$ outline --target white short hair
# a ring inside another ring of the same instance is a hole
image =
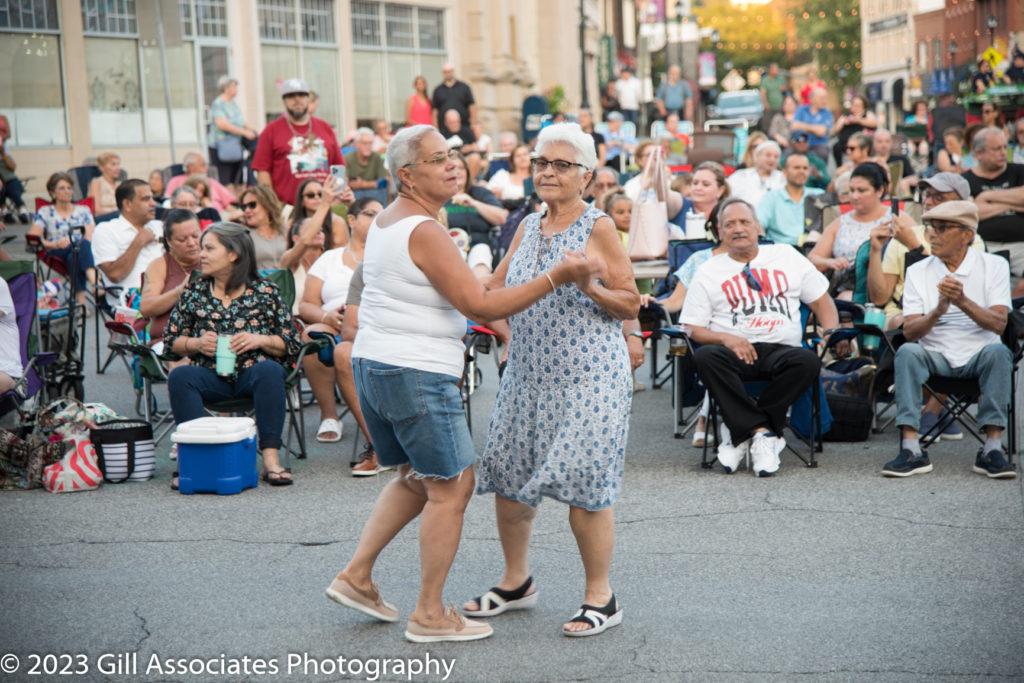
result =
[[[393,137],[387,147],[386,153],[387,165],[397,188],[401,189],[401,184],[397,174],[398,170],[416,161],[419,153],[423,138],[432,133],[440,134],[434,126],[421,124],[400,129]]]
[[[776,141],[764,141],[755,147],[753,153],[753,157],[758,157],[766,151],[773,149],[781,156],[781,147]]]
[[[359,127],[355,132],[353,139],[356,140],[367,136],[371,138],[371,139],[375,137],[375,132],[371,129],[367,127]]]
[[[182,165],[184,169],[194,164],[203,162],[205,159],[201,154],[197,152],[192,151],[185,154],[183,158]]]
[[[547,126],[540,131],[537,141],[536,153],[541,154],[548,145],[555,143],[563,143],[573,147],[576,152],[576,162],[581,164],[589,170],[593,170],[597,163],[597,155],[593,137],[589,134],[584,132],[578,123],[558,123]]]

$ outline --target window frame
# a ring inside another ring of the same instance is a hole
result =
[[[72,144],[70,132],[70,114],[68,104],[68,82],[65,58],[66,53],[64,36],[62,29],[63,23],[62,4],[59,0],[55,3],[56,9],[55,19],[57,28],[49,29],[0,28],[0,33],[22,35],[46,35],[55,37],[59,54],[58,62],[59,66],[58,70],[60,79],[61,107],[63,112],[64,134],[65,144],[29,145],[18,144],[13,138],[6,144],[13,150],[70,149]],[[14,107],[9,111],[14,111]]]
[[[380,44],[375,46],[363,45],[356,42],[354,24],[356,16],[353,10],[350,17],[351,52],[369,52],[383,55],[383,96],[384,110],[379,116],[389,121],[404,120],[405,112],[391,112],[390,94],[391,90],[391,70],[387,60],[390,54],[412,55],[415,59],[416,70],[421,71],[421,60],[424,55],[448,58],[448,40],[446,20],[446,9],[442,7],[391,2],[384,0],[359,0],[377,6],[377,34],[380,39]],[[389,6],[409,8],[412,12],[413,48],[387,45],[387,10]],[[441,34],[441,48],[425,48],[421,46],[420,10],[439,13]],[[360,20],[364,20],[367,15],[359,14]]]

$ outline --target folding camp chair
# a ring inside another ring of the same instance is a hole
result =
[[[14,307],[19,336],[19,348],[23,373],[12,390],[0,393],[0,417],[14,411],[19,411],[19,428],[27,433],[35,426],[34,413],[24,410],[28,400],[34,398],[36,408],[44,407],[48,401],[44,369],[57,359],[57,354],[53,352],[36,353],[34,349],[38,334],[36,301],[37,285],[32,263],[27,261],[11,261],[5,263],[1,274],[7,282]]]
[[[982,426],[967,410],[978,402],[982,393],[979,380],[948,377],[932,375],[923,388],[942,404],[944,410],[981,444],[986,442],[981,432]],[[1013,310],[1008,315],[1007,324],[1001,337],[1002,341],[1011,351],[1012,357],[1011,386],[1007,425],[1008,461],[1012,466],[1014,457],[1017,453],[1016,404],[1017,370],[1024,353],[1024,311]],[[919,435],[921,445],[926,448],[937,440],[945,426],[945,420],[938,420],[934,426],[925,433]],[[892,340],[895,351],[908,340],[900,333]]]

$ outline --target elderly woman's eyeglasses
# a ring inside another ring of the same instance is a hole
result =
[[[579,163],[562,160],[549,160],[542,157],[538,157],[531,160],[531,172],[535,173],[546,171],[550,165],[558,174],[566,174],[573,166],[588,169],[585,165]]]
[[[444,164],[449,160],[453,161],[458,159],[460,156],[459,150],[451,150],[446,153],[435,155],[425,160],[409,163],[404,165],[403,168],[407,168],[422,164],[431,165],[440,165]]]

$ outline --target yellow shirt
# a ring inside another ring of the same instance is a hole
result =
[[[882,259],[882,272],[887,275],[896,275],[897,281],[892,296],[884,309],[887,319],[902,313],[901,303],[905,282],[905,256],[910,250],[901,242],[893,238],[886,247]],[[915,225],[913,229],[926,254],[930,256],[930,245],[926,239],[924,225]],[[984,241],[976,234],[975,240],[971,247],[981,252],[985,251]]]

